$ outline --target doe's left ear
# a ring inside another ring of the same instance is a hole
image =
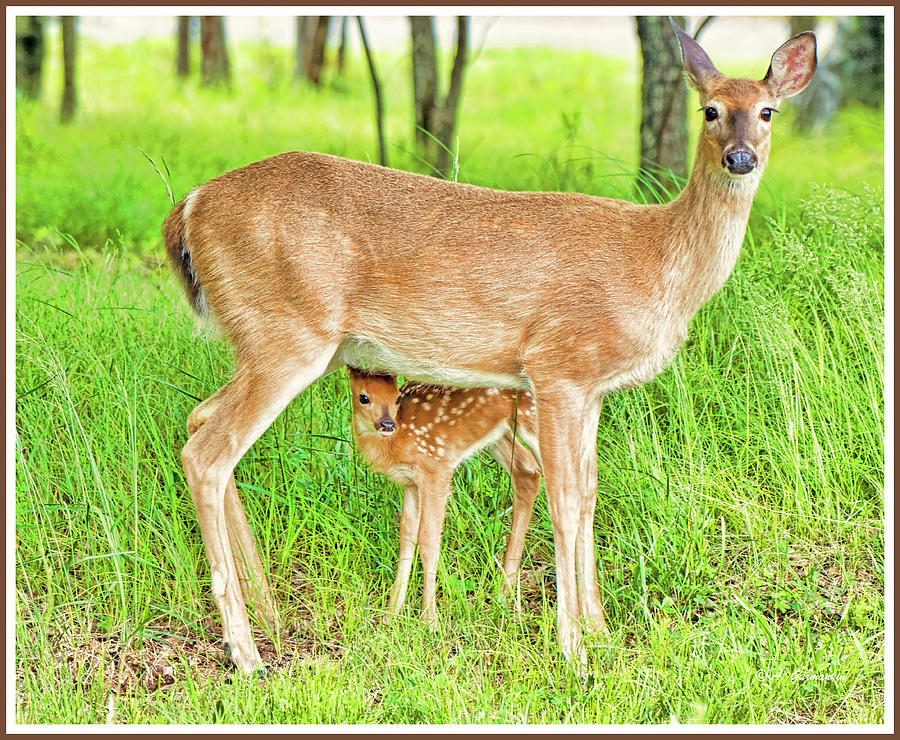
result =
[[[687,73],[690,85],[701,92],[710,80],[721,75],[700,45],[680,28],[670,16],[669,20],[681,46],[684,68]]]
[[[812,32],[804,32],[786,42],[773,54],[769,68],[763,80],[769,87],[774,95],[779,99],[796,95],[806,88],[813,76],[817,66],[816,47],[816,38]]]

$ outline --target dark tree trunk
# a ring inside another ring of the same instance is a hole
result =
[[[348,17],[344,16],[341,20],[340,35],[339,48],[338,46],[336,65],[338,74],[343,74],[345,66],[345,62],[347,38],[347,33]]]
[[[417,144],[441,176],[447,176],[464,72],[468,53],[468,17],[457,16],[457,37],[456,50],[447,95],[441,100],[438,89],[437,53],[433,17],[410,16],[409,20],[411,29],[413,86]]]
[[[63,89],[60,112],[60,123],[68,123],[73,119],[76,106],[76,89],[75,84],[76,48],[75,17],[67,16],[61,18],[63,66]]]
[[[457,16],[457,46],[453,64],[448,92],[440,108],[438,137],[442,145],[438,147],[435,166],[442,174],[446,174],[449,166],[451,145],[456,127],[457,112],[462,86],[463,75],[467,59],[468,45],[468,17]]]
[[[190,70],[190,54],[189,41],[190,17],[184,16],[177,16],[177,47],[176,70],[178,77],[185,78],[189,76]]]
[[[325,65],[325,56],[331,16],[319,16],[316,20],[315,30],[313,36],[306,78],[315,86],[320,86],[322,71]]]
[[[320,85],[322,71],[324,67],[328,33],[331,16],[297,16],[297,50],[295,75],[297,79],[305,80],[316,86]]]
[[[16,88],[28,99],[39,99],[41,91],[42,68],[44,52],[43,29],[43,18],[32,16],[16,16]]]
[[[217,16],[201,16],[201,75],[202,83],[206,85],[230,84],[230,71],[225,40],[225,30],[223,17]]]
[[[376,122],[379,151],[379,161],[381,165],[388,166],[388,162],[384,138],[383,121],[383,106],[381,85],[376,70],[373,56],[369,46],[362,17],[357,15],[358,24],[363,48],[366,56],[374,93],[376,109]]]
[[[666,16],[639,16],[635,18],[642,56],[642,71],[640,139],[640,167],[642,172],[638,183],[646,193],[662,198],[676,189],[676,178],[685,178],[687,174],[687,131],[686,112],[687,90],[684,81],[681,48]],[[676,16],[675,21],[683,27],[684,19]]]
[[[409,17],[412,45],[412,66],[415,119],[415,139],[420,148],[430,153],[432,140],[428,133],[435,131],[434,118],[437,100],[437,64],[434,19],[428,16],[413,16]]]

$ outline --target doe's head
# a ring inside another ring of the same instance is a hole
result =
[[[729,177],[740,178],[756,170],[760,173],[767,162],[770,148],[771,122],[781,99],[798,94],[810,83],[817,65],[815,35],[810,32],[803,33],[784,43],[773,55],[766,75],[759,81],[726,77],[719,72],[699,44],[671,21],[681,46],[684,66],[690,83],[699,93],[704,123],[701,131],[698,155],[708,162],[717,162]]]
[[[400,400],[396,376],[348,367],[349,382],[352,400],[353,420],[354,427],[358,434],[389,436],[397,430],[397,414]]]

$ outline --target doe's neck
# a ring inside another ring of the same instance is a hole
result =
[[[745,233],[751,207],[766,162],[761,162],[753,172],[740,177],[731,176],[720,164],[703,161],[698,157],[687,185],[678,198],[669,204],[670,220],[665,278],[669,294],[686,314],[691,315],[716,292],[720,289],[734,268]]]

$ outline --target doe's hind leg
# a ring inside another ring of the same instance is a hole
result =
[[[275,601],[241,502],[237,491],[235,479],[232,472],[226,485],[225,498],[225,516],[233,558],[244,599],[264,621],[271,632],[277,635],[280,631],[280,620]],[[192,436],[205,423],[218,407],[220,395],[223,389],[221,389],[198,405],[190,414],[187,421],[188,435]]]

